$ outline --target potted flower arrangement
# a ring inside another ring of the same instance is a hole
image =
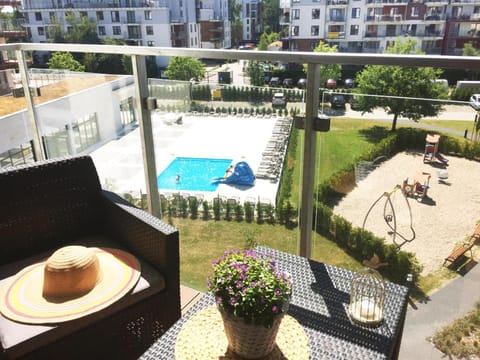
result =
[[[225,252],[221,258],[212,263],[213,273],[208,279],[208,289],[215,297],[218,308],[221,313],[230,350],[243,357],[251,359],[265,356],[274,349],[275,339],[282,317],[287,311],[292,289],[290,277],[285,273],[278,271],[273,258],[250,250],[231,250]]]

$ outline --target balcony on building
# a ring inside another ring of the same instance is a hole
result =
[[[348,6],[349,4],[349,0],[327,0],[327,6],[344,7]]]
[[[290,22],[290,14],[288,13],[284,13],[284,14],[280,16],[279,20],[279,24],[282,25],[288,25]]]
[[[403,22],[403,16],[399,14],[395,15],[367,15],[365,18],[365,22],[386,23],[392,23],[392,22],[396,23]]]
[[[105,1],[99,0],[95,1],[83,0],[74,0],[70,2],[60,2],[45,0],[36,0],[27,3],[25,6],[26,9],[75,9],[90,8],[94,9],[103,8],[131,8],[154,7],[165,7],[167,3],[166,0],[113,0]]]
[[[18,39],[27,36],[27,32],[25,27],[25,23],[24,19],[4,19],[0,21],[0,38],[14,38]]]

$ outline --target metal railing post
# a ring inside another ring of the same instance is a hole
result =
[[[319,95],[320,73],[320,65],[309,63],[307,73],[306,100],[303,158],[303,172],[301,194],[302,193],[299,223],[300,223],[300,255],[309,258],[311,257],[311,243],[313,224],[313,204],[315,176],[316,138],[317,134],[313,126],[314,119],[318,116]]]
[[[35,161],[45,160],[43,145],[41,139],[39,127],[38,117],[33,99],[33,96],[30,91],[28,72],[28,69],[24,53],[22,50],[15,50],[17,60],[21,77],[22,84],[26,101],[28,118],[32,131],[33,152]]]
[[[147,196],[148,208],[149,212],[156,217],[161,218],[161,214],[160,199],[158,190],[156,166],[154,145],[153,132],[150,112],[147,108],[146,101],[149,95],[145,56],[136,55],[132,55],[132,61],[136,102],[136,108],[138,115],[140,128],[144,170],[145,176]]]

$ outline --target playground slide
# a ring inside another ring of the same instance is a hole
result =
[[[435,155],[435,156],[438,160],[444,164],[448,164],[448,159],[444,158],[438,151]]]

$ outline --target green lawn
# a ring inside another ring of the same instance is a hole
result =
[[[172,223],[180,232],[180,242],[181,278],[182,284],[201,291],[206,291],[206,278],[211,272],[211,263],[223,254],[226,249],[244,248],[248,241],[254,240],[259,245],[263,245],[292,253],[298,253],[298,228],[288,229],[280,225],[261,224],[231,221],[218,221],[210,220],[206,221],[199,219],[195,220],[174,218]],[[362,266],[331,241],[316,236],[313,240],[312,251],[312,259],[352,270],[359,270]]]

